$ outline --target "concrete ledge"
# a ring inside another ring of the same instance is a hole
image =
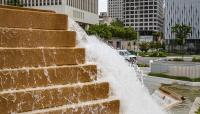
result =
[[[58,65],[56,66],[67,65],[74,65],[81,64],[85,63],[85,49],[81,48],[15,48],[17,49],[11,48],[12,49],[1,48],[0,51],[0,69],[18,68],[27,67],[36,67],[53,66]]]
[[[75,47],[76,43],[76,32],[63,30],[51,30],[33,29],[29,29],[11,28],[1,28],[0,26],[0,38],[1,44],[0,42],[0,47]]]
[[[193,86],[200,86],[200,82],[195,82],[183,81],[171,79],[165,78],[156,77],[150,76],[146,76],[145,75],[144,80],[149,81],[161,83],[166,84],[174,84],[174,83],[182,85]]]
[[[120,114],[120,101],[115,98],[109,97],[111,98],[106,99],[91,101],[77,104],[69,105],[65,105],[60,107],[50,108],[40,110],[30,111],[32,112],[19,113],[22,114]]]
[[[55,11],[45,10],[38,9],[28,8],[20,7],[7,5],[0,5],[0,8],[7,8],[11,9],[24,10],[32,11],[43,12],[55,13]]]
[[[17,28],[26,28],[39,29],[56,30],[66,30],[67,28],[68,16],[61,14],[57,14],[42,12],[29,11],[13,9],[0,8],[0,27]]]
[[[200,97],[197,97],[199,98],[195,98],[197,99],[195,100],[191,109],[189,113],[190,114],[197,114],[195,113],[200,107]]]
[[[12,91],[4,92],[0,92],[0,112],[3,114],[8,114],[20,112],[25,112],[35,110],[60,106],[69,104],[78,103],[95,100],[108,98],[109,94],[109,84],[105,82],[103,83],[90,83],[86,84],[86,83],[82,85],[78,84],[70,86],[63,86],[59,87],[55,86],[49,87],[30,90],[24,90],[16,91],[10,92]]]
[[[96,65],[79,65],[73,66],[75,65],[71,66],[64,66],[50,67],[34,68],[30,68],[14,70],[4,70],[0,71],[0,91],[4,91],[10,89],[10,90],[17,89],[33,88],[38,87],[43,87],[56,85],[60,85],[71,84],[81,82],[81,83],[94,81],[95,80],[97,79],[96,75],[97,71]]]

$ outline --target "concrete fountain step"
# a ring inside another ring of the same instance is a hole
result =
[[[0,92],[0,112],[3,114],[7,114],[31,111],[36,110],[48,108],[51,108],[65,105],[74,104],[78,104],[83,102],[97,100],[101,99],[105,99],[109,97],[109,84],[105,82],[98,83],[94,82],[89,82],[91,83],[76,84],[62,85],[58,86],[58,85],[48,87],[40,88],[33,88],[21,90],[8,91],[4,91]]]
[[[92,101],[85,102],[77,104],[67,105],[62,106],[58,107],[50,108],[39,110],[37,110],[29,112],[19,113],[20,114],[119,114],[120,112],[120,101],[118,99],[110,97],[111,98],[105,99],[104,99]]]
[[[33,29],[15,28],[10,28],[0,27],[0,47],[75,47],[76,43],[76,33],[71,31],[61,30],[51,30]]]
[[[26,10],[21,10],[5,8],[0,8],[0,27],[15,28],[28,28],[39,29],[56,30],[66,30],[67,28],[68,16],[61,14],[57,14],[45,12],[38,12]]]
[[[55,11],[47,10],[38,9],[28,8],[15,6],[5,5],[0,5],[0,8],[4,8],[15,9],[20,10],[31,11],[42,12],[55,13]]]
[[[68,48],[62,47],[64,48],[59,47],[61,48],[0,48],[0,69],[11,68],[33,67],[35,67],[52,66],[56,65],[58,66],[65,65],[72,65],[83,64],[85,61],[85,49],[83,48]]]
[[[59,85],[72,84],[80,82],[82,83],[86,82],[90,82],[96,80],[97,76],[96,78],[97,70],[96,65],[90,65],[84,64],[86,65],[61,66],[42,67],[40,68],[28,68],[14,69],[0,70],[0,91],[4,91],[10,89],[12,90],[17,89],[33,88],[38,87],[43,87],[48,86]]]

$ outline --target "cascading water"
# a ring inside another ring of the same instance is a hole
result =
[[[111,88],[114,95],[118,97],[120,100],[121,109],[120,109],[122,114],[165,114],[161,107],[158,106],[154,101],[150,95],[147,90],[141,83],[136,76],[136,74],[133,68],[128,65],[121,56],[117,53],[115,49],[113,49],[106,44],[99,40],[97,37],[93,36],[88,36],[82,28],[75,22],[71,19],[69,19],[69,29],[77,32],[77,42],[79,47],[83,47],[86,48],[86,56],[87,62],[92,62],[96,64],[98,68],[98,80],[102,81],[106,81],[110,83]]]

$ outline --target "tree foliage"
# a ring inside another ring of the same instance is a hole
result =
[[[87,31],[88,34],[93,35],[97,35],[102,38],[109,39],[112,37],[112,32],[111,34],[110,29],[108,25],[104,24],[99,24],[101,25],[91,25]]]
[[[105,39],[109,39],[113,37],[121,38],[127,40],[133,40],[137,39],[137,33],[133,30],[134,29],[130,27],[126,28],[124,27],[122,22],[118,20],[117,21],[113,21],[111,24],[111,25],[102,24],[98,25],[91,25],[87,31],[86,32],[90,35],[97,35]]]
[[[176,24],[176,25],[172,27],[172,32],[175,33],[175,37],[177,37],[175,39],[177,44],[180,45],[184,45],[185,43],[185,41],[188,36],[192,31],[192,27],[188,26],[183,24],[184,25],[178,24]]]
[[[139,49],[143,52],[147,52],[148,51],[150,47],[150,43],[148,42],[141,42],[139,45]]]
[[[161,48],[163,48],[163,44],[160,42],[150,42],[149,44],[151,49],[156,49],[157,50]]]
[[[117,19],[116,21],[112,21],[110,24],[111,26],[118,27],[124,27],[123,23],[119,20]]]
[[[180,53],[179,51],[180,55],[182,53],[184,56],[184,47],[183,46],[185,45],[186,39],[188,36],[192,31],[192,27],[182,24],[183,25],[179,24],[176,24],[176,25],[172,27],[172,32],[175,33],[175,41],[177,45],[179,45],[180,50],[179,48]]]

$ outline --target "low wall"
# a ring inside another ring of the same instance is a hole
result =
[[[173,76],[183,76],[191,78],[200,78],[200,64],[192,63],[186,63],[170,62],[153,62],[155,63],[151,63],[151,72],[156,73],[166,73]]]
[[[191,78],[200,78],[200,66],[172,66],[174,67],[169,67],[169,73],[167,74],[174,76],[185,76]]]

